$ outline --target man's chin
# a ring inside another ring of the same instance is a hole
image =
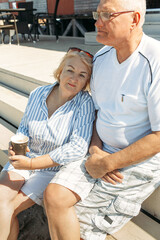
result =
[[[106,34],[104,37],[104,34],[98,33],[97,32],[96,41],[98,42],[105,45],[107,38]]]

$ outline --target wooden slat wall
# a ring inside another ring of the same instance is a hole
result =
[[[70,15],[74,14],[74,0],[60,0],[59,3],[58,8],[57,15]],[[49,13],[53,13],[55,8],[56,0],[47,0],[48,6],[48,11]]]
[[[100,0],[74,0],[74,8],[75,14],[79,14],[92,13],[90,12],[95,11],[98,5]]]
[[[3,9],[8,8],[9,8],[9,4],[7,0],[1,0],[0,3],[0,8],[2,9],[5,8]]]
[[[47,0],[26,0],[26,2],[33,1],[33,8],[37,9],[37,12],[46,12],[44,13],[48,12],[47,5]]]

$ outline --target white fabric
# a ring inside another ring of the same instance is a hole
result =
[[[84,161],[79,160],[81,161],[72,162],[68,164],[61,167],[61,169],[51,181],[50,183],[54,183],[59,184],[67,188],[76,193],[80,196],[81,200],[83,200],[86,198],[93,187],[96,180],[97,179],[93,179],[86,171],[84,163],[85,164],[86,157]]]
[[[141,207],[141,203],[152,193],[159,183],[159,173],[160,172],[148,169],[143,170],[141,167],[137,166],[125,168],[120,170],[124,176],[123,183],[114,185],[105,182],[100,179],[93,179],[86,171],[84,165],[86,160],[82,161],[73,162],[64,166],[60,170],[51,181],[50,183],[54,183],[59,184],[75,192],[80,196],[82,201],[78,202],[75,206],[76,211],[78,218],[80,222],[80,227],[81,237],[86,240],[101,240],[105,239],[107,233],[112,233],[117,231],[124,225],[134,216],[138,215],[139,211]]]
[[[142,41],[134,53],[125,61],[120,64],[117,60],[116,52],[114,48],[106,46],[99,51],[95,56],[92,80],[91,83],[91,90],[94,102],[98,110],[97,130],[100,137],[104,143],[104,150],[111,152],[115,152],[127,146],[153,131],[160,131],[160,97],[159,99],[160,91],[160,42],[143,35]]]
[[[29,178],[22,187],[21,190],[21,191],[36,203],[39,205],[43,206],[43,195],[44,191],[53,177],[55,176],[56,172],[48,170],[49,171],[45,170],[47,171],[33,171],[30,176]]]

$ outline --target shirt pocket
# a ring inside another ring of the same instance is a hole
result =
[[[141,207],[141,204],[130,200],[126,199],[122,197],[118,196],[115,201],[114,203],[114,207],[117,212],[121,214],[129,215],[129,216],[133,217],[138,215]]]
[[[136,95],[132,94],[127,94],[123,93],[125,94],[121,94],[121,102],[122,102],[124,106],[128,108],[128,106],[130,110],[133,110],[137,112],[137,111],[141,111],[148,106],[147,105],[147,104],[145,96],[141,94],[138,95],[134,94]],[[138,110],[137,108],[138,106]]]
[[[133,217],[138,215],[141,207],[141,204],[123,198],[118,196],[106,210],[105,210],[103,206],[103,209],[100,209],[96,216],[94,216],[92,220],[97,228],[104,232],[111,234],[117,231],[123,226]],[[102,210],[103,210],[103,214],[102,215]]]

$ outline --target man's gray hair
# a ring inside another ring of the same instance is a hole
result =
[[[139,11],[141,15],[140,26],[141,28],[143,25],[145,20],[146,6],[146,0],[119,0],[121,4],[122,7],[126,10],[132,10]]]

